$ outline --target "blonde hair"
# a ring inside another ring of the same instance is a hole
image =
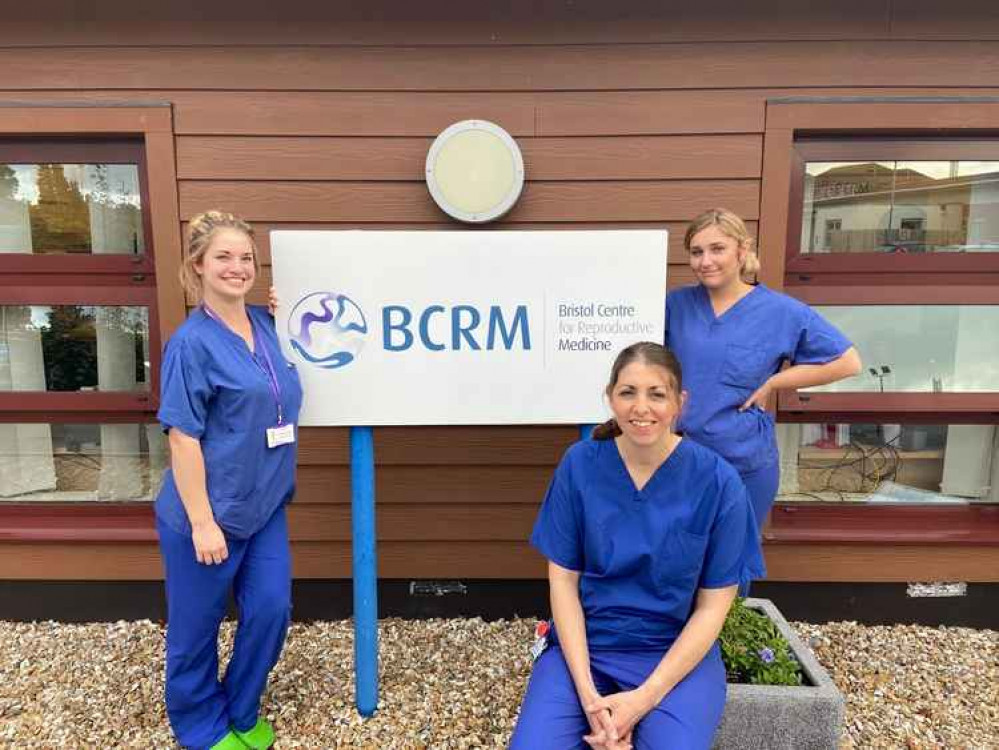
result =
[[[761,269],[760,261],[754,245],[754,241],[742,219],[736,213],[724,208],[712,208],[698,215],[688,226],[684,239],[684,246],[689,252],[692,238],[707,227],[716,226],[722,233],[734,240],[746,251],[741,266],[740,275],[744,282],[754,282]]]
[[[192,218],[188,223],[187,248],[179,272],[180,282],[187,293],[200,299],[202,292],[202,280],[195,268],[201,261],[211,242],[216,231],[225,228],[237,230],[245,234],[250,240],[253,250],[254,269],[259,272],[259,261],[254,230],[249,223],[233,214],[218,210],[209,210]]]

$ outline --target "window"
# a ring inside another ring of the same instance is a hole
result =
[[[999,443],[994,425],[858,423],[814,423],[778,425],[781,459],[780,500],[784,502],[807,501],[886,504],[949,505],[983,502],[999,502]]]
[[[41,423],[9,423],[0,425],[0,501],[13,502],[149,501],[158,486],[167,460],[159,425],[147,423]]]
[[[804,162],[801,254],[832,253],[958,253],[999,252],[999,161],[953,161]]]
[[[824,283],[826,274],[888,272],[918,274],[968,274],[985,270],[999,271],[999,134],[994,138],[823,138],[804,136],[794,139],[790,187],[791,197],[787,241],[787,270],[795,275],[788,283]]]
[[[999,305],[925,304],[872,305],[816,305],[815,309],[838,328],[848,333],[860,353],[865,366],[859,376],[825,386],[807,389],[811,392],[824,392],[999,393]]]
[[[148,501],[154,494],[164,462],[165,443],[154,423],[160,341],[157,311],[157,294],[144,145],[140,138],[12,138],[0,139],[0,502]]]
[[[811,305],[852,338],[865,365],[860,375],[834,384],[779,395],[777,417],[782,469],[775,528],[788,539],[865,540],[903,538],[950,543],[999,539],[994,505],[999,501],[999,131],[999,101],[793,99],[768,101],[759,243],[764,253],[764,281]],[[784,249],[767,256],[767,248]]]

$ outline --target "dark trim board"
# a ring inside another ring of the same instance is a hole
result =
[[[924,624],[999,629],[999,583],[970,583],[964,597],[909,599],[904,583],[811,583],[761,582],[753,586],[752,595],[773,599],[788,619],[820,623],[850,619],[865,624]],[[0,619],[14,621],[54,620],[66,623],[146,619],[162,621],[167,617],[161,582],[96,582],[0,581]],[[379,616],[411,619],[478,616],[490,620],[519,617],[546,617],[548,613],[547,583],[542,580],[460,580],[464,594],[412,595],[409,580],[383,580],[379,582]],[[293,593],[293,616],[296,621],[347,619],[352,613],[352,585],[349,579],[295,581]]]

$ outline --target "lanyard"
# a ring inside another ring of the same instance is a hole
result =
[[[255,350],[252,360],[263,372],[267,378],[270,389],[276,405],[278,426],[283,425],[283,410],[281,400],[281,391],[275,369],[262,335],[258,335],[257,325],[249,315]],[[202,308],[207,315],[228,329],[232,329],[207,304],[202,303]],[[260,361],[256,354],[257,349],[262,353],[264,362]]]

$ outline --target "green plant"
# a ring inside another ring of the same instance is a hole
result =
[[[719,637],[724,662],[729,682],[769,685],[802,685],[801,669],[788,644],[773,622],[762,613],[746,607],[741,596],[733,604]]]

